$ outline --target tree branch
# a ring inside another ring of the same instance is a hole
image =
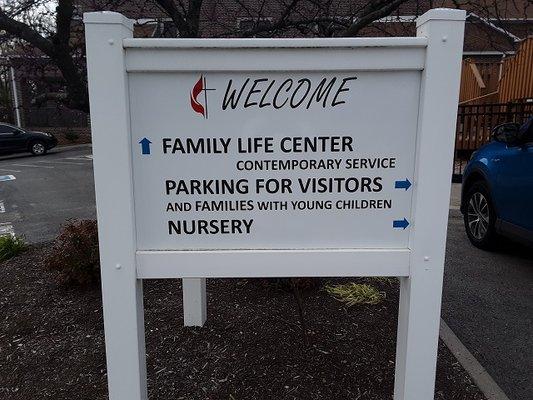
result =
[[[189,1],[189,7],[186,11],[183,4],[180,0],[180,7],[182,11],[178,8],[173,0],[156,0],[156,2],[159,6],[173,21],[181,37],[197,37],[199,32],[199,21],[202,4],[202,0],[193,0]]]
[[[71,24],[73,12],[72,0],[59,0],[56,10],[56,31],[50,40],[45,38],[35,30],[28,25],[14,19],[9,16],[0,8],[0,28],[6,31],[14,37],[27,42],[31,45],[40,50],[52,60],[62,74],[66,84],[66,95],[55,96],[54,100],[59,100],[72,108],[87,112],[89,111],[89,106],[87,86],[83,72],[79,70],[74,60],[70,46]]]
[[[28,25],[14,19],[7,15],[0,6],[0,30],[4,30],[14,37],[19,38],[31,44],[40,50],[46,55],[51,56],[54,51],[53,44],[34,30]]]
[[[373,22],[388,15],[402,4],[408,0],[395,0],[393,1],[372,1],[366,6],[353,24],[341,34],[342,36],[347,37],[355,36],[361,29]]]
[[[71,31],[71,24],[74,8],[71,0],[60,0],[56,9],[56,33],[53,38],[53,41],[63,48],[68,49]]]

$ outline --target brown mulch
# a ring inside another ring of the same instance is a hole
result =
[[[254,399],[326,399],[377,400],[392,399],[398,291],[396,282],[372,281],[373,285],[386,292],[386,300],[380,305],[345,307],[322,290],[309,291],[303,294],[306,334],[302,330],[295,301],[292,293],[259,284],[257,280],[213,279],[208,281],[209,318],[205,328],[186,328],[182,326],[181,291],[179,280],[148,281],[144,283],[148,379],[150,399],[225,399],[229,400]],[[96,400],[107,399],[105,356],[100,292],[98,288],[86,289],[61,287],[56,282],[54,273],[43,270],[42,259],[49,245],[33,247],[26,253],[0,265],[0,399],[21,400],[41,399]],[[483,396],[445,346],[440,347],[435,398],[439,400],[484,400]]]

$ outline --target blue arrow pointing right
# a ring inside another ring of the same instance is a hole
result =
[[[412,185],[410,181],[406,178],[405,180],[401,180],[395,181],[395,188],[398,189],[404,189],[407,191]]]
[[[148,139],[146,137],[139,141],[139,144],[141,144],[141,153],[144,155],[150,154],[150,145],[152,142]]]
[[[393,228],[397,228],[406,229],[409,225],[409,223],[405,217],[403,220],[394,220],[393,223]]]

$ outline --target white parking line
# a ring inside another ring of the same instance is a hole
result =
[[[79,163],[64,161],[37,161],[37,163],[41,163],[58,164],[76,165],[88,165],[85,163]]]
[[[5,211],[5,206],[3,201],[1,199],[0,202],[0,213],[4,213]]]
[[[88,162],[92,162],[92,155],[88,155],[90,156],[84,156],[72,157],[68,157],[62,159],[68,160],[83,161]]]
[[[0,223],[0,236],[5,236],[10,235],[14,237],[15,235],[14,229],[11,223]]]
[[[15,172],[23,172],[19,170],[6,169],[2,168],[1,169],[0,167],[0,171]]]
[[[52,169],[55,167],[49,166],[36,165],[28,164],[12,164],[10,165],[21,167],[26,167],[41,168]]]

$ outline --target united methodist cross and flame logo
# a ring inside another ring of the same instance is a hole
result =
[[[215,90],[207,87],[207,81],[205,76],[200,75],[200,77],[193,87],[190,93],[190,100],[192,109],[197,113],[202,115],[206,119],[208,119],[208,96],[207,92],[210,90]],[[203,91],[203,97],[201,95]]]

